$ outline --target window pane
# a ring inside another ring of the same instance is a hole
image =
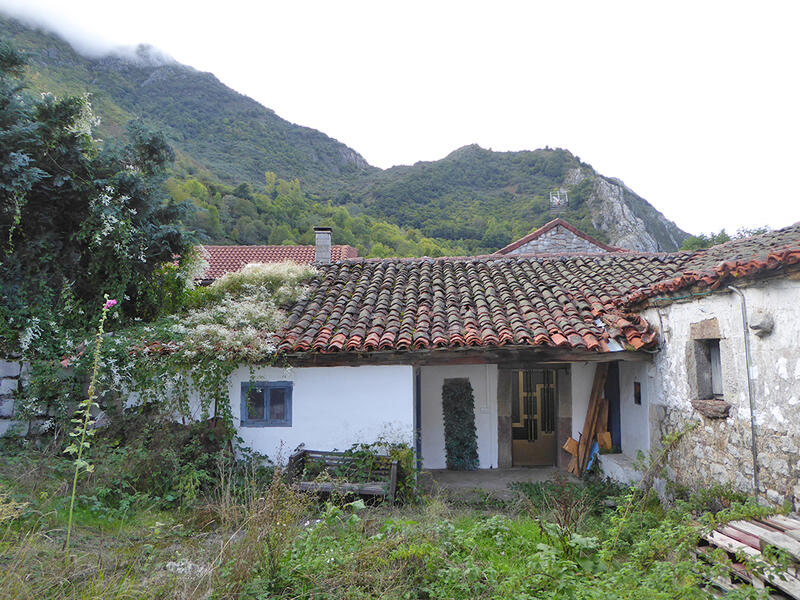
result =
[[[709,343],[709,355],[711,370],[711,378],[712,392],[715,397],[719,398],[723,396],[722,379],[720,355],[719,340],[711,340]]]
[[[282,388],[274,388],[270,390],[269,419],[271,421],[287,421],[286,390]]]
[[[248,393],[248,401],[247,412],[248,420],[264,420],[265,418],[264,395],[263,390],[255,388],[251,388]]]

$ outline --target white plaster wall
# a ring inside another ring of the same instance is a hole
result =
[[[579,440],[582,432],[586,416],[595,373],[595,363],[584,363],[572,363],[570,371],[571,377],[572,407],[572,436],[575,440]]]
[[[381,437],[413,445],[414,392],[413,368],[409,366],[322,367],[285,369],[274,367],[256,368],[252,380],[257,381],[292,381],[292,427],[239,427],[241,384],[252,379],[247,366],[241,366],[231,375],[229,390],[234,423],[246,445],[274,460],[285,462],[294,449],[302,443],[307,448],[318,450],[343,450],[358,442],[372,443]]]
[[[647,363],[627,362],[619,361],[620,403],[622,453],[636,459],[639,450],[646,453],[650,449],[649,420],[649,395],[647,375]],[[641,385],[641,406],[634,403],[634,381],[639,381]]]
[[[444,431],[442,407],[442,386],[445,378],[469,378],[473,391],[475,403],[475,414],[480,468],[497,468],[497,365],[455,365],[420,367],[421,384],[421,450],[424,469],[446,469],[444,445]]]

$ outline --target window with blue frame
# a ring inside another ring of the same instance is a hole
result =
[[[292,426],[292,393],[293,383],[288,381],[279,381],[275,382],[243,382],[241,388],[241,426],[264,427],[274,426],[287,427]]]

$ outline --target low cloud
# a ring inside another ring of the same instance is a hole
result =
[[[142,44],[135,46],[123,46],[94,32],[89,31],[55,11],[48,11],[42,7],[15,0],[3,0],[3,6],[0,6],[0,15],[13,18],[28,26],[58,36],[68,43],[78,53],[89,58],[98,58],[112,55],[134,62],[155,65],[167,64],[176,62],[171,56],[153,46]]]

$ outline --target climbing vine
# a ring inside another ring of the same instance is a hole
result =
[[[442,390],[442,403],[444,422],[444,428],[446,463],[448,469],[457,470],[476,470],[478,465],[477,436],[475,422],[473,389],[468,378],[445,379]]]
[[[225,275],[210,286],[189,291],[181,310],[148,323],[140,323],[106,334],[99,363],[97,404],[108,413],[121,408],[157,411],[187,420],[216,418],[226,425],[229,434],[233,435],[233,422],[229,396],[229,376],[239,364],[272,365],[276,359],[275,333],[286,320],[285,309],[303,294],[315,269],[291,263],[247,265],[238,272]],[[65,379],[80,382],[91,369],[91,354],[86,343],[80,345],[57,366],[35,367],[24,403],[29,417],[47,415],[48,427],[68,419],[71,407],[81,396],[72,393],[69,398],[52,398],[43,391],[51,388],[68,389],[53,385]],[[78,384],[68,388],[80,391],[83,387]]]

